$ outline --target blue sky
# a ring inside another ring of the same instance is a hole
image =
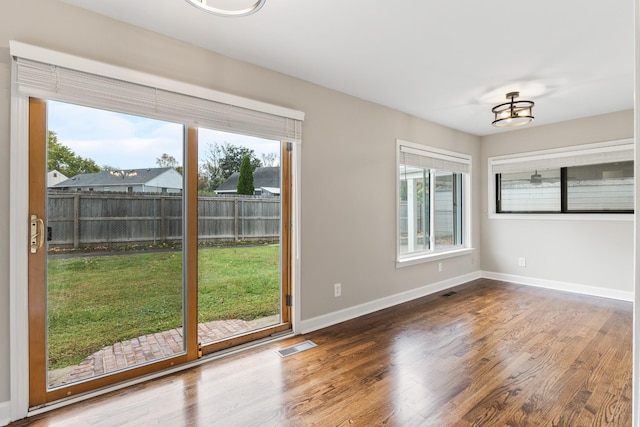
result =
[[[182,165],[182,125],[158,120],[90,108],[71,104],[48,101],[48,128],[56,133],[60,143],[72,149],[77,155],[94,160],[100,166],[106,165],[122,169],[157,167],[156,159],[164,153],[171,155]],[[253,149],[259,159],[263,153],[280,153],[280,142],[247,136],[206,129],[199,129],[199,159],[204,159],[208,148],[208,144],[229,142],[228,143]]]

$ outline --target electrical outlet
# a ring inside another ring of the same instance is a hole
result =
[[[520,257],[518,260],[518,265],[521,267],[526,267],[526,259],[524,257]]]
[[[334,297],[340,297],[341,295],[341,284],[339,283],[335,283],[334,286]]]
[[[438,265],[438,272],[442,272],[443,270],[443,266],[442,262],[439,262]]]

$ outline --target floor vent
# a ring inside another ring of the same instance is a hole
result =
[[[283,358],[312,348],[317,346],[316,344],[309,340],[302,342],[297,344],[277,351],[279,355]]]
[[[457,294],[457,292],[453,291],[451,291],[446,293],[441,295],[441,296],[447,298],[445,297],[449,297]]]

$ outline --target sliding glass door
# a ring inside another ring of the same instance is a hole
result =
[[[284,224],[290,224],[290,154],[286,143],[195,128],[177,123],[60,102],[30,99],[30,228],[29,285],[30,403],[32,407],[187,362],[205,354],[290,329],[290,237]],[[253,181],[253,190],[238,190],[238,181]],[[246,157],[250,168],[241,167]]]
[[[281,178],[290,174],[289,151],[282,149],[280,141],[276,141],[207,129],[198,129],[198,162],[199,168],[198,191],[198,339],[203,352],[207,353],[270,335],[290,328],[287,297],[290,293],[287,275],[283,276],[283,258],[288,256],[288,233],[283,233],[282,210],[288,211],[290,192],[289,180]]]

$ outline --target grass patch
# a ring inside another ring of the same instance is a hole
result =
[[[198,322],[226,319],[236,319],[251,320],[275,314],[279,312],[280,292],[280,270],[279,245],[253,247],[238,247],[221,250],[217,249],[200,249],[198,261],[198,301],[199,308]]]
[[[77,364],[87,356],[111,344],[146,334],[170,329],[182,326],[182,252],[147,252],[107,256],[88,256],[48,260],[48,328],[49,370]],[[259,246],[216,249],[202,249],[198,251],[199,286],[198,322],[228,319],[240,319],[249,320],[274,314],[279,311],[279,245]]]

